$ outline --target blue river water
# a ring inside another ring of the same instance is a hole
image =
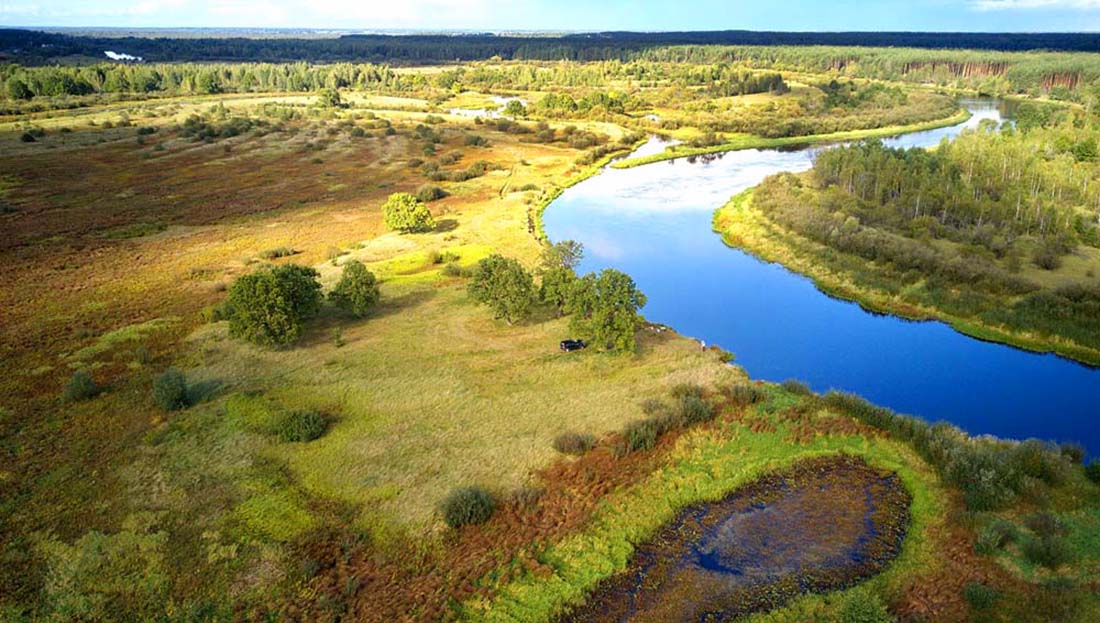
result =
[[[544,226],[551,240],[575,239],[586,246],[581,273],[612,266],[631,275],[648,298],[644,317],[730,351],[753,378],[777,381],[793,378],[805,381],[817,392],[836,389],[857,393],[878,404],[930,420],[949,420],[972,434],[989,434],[1009,438],[1035,438],[1081,443],[1093,457],[1100,454],[1100,371],[1051,354],[1038,354],[972,339],[939,322],[917,322],[866,312],[854,303],[837,300],[818,291],[809,279],[725,245],[711,229],[712,213],[734,195],[776,172],[807,170],[818,147],[788,150],[743,150],[692,162],[682,158],[624,170],[609,169],[565,191],[544,213]],[[996,102],[970,101],[973,118],[957,126],[910,134],[885,141],[894,146],[931,146],[987,119],[1001,121]],[[650,142],[645,154],[661,146]]]

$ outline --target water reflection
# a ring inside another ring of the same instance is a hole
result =
[[[971,432],[1018,438],[1037,437],[1084,443],[1093,453],[1100,449],[1100,430],[1093,425],[1100,393],[1100,372],[1051,355],[1040,355],[971,339],[938,322],[917,323],[867,313],[854,304],[829,298],[817,290],[809,280],[725,246],[709,226],[713,211],[735,194],[776,173],[810,168],[817,147],[793,151],[753,150],[729,152],[717,159],[675,160],[624,170],[609,169],[567,191],[544,212],[546,231],[553,240],[576,239],[588,249],[581,271],[612,267],[629,272],[648,296],[645,317],[732,351],[752,376],[775,381],[799,377],[820,392],[833,388],[856,392],[879,404],[932,419],[949,419]],[[887,145],[928,148],[986,120],[1003,119],[995,101],[967,101],[974,115],[964,124],[887,139]],[[665,146],[648,144],[642,153],[655,153]]]

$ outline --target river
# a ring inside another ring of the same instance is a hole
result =
[[[817,290],[809,279],[725,245],[711,229],[712,213],[732,196],[777,172],[808,170],[817,148],[742,150],[708,158],[670,160],[630,169],[606,169],[566,191],[545,210],[544,227],[551,240],[573,239],[585,244],[580,273],[611,267],[630,273],[649,300],[642,312],[648,320],[669,325],[681,333],[727,349],[753,378],[777,381],[796,378],[820,392],[836,389],[857,393],[878,404],[931,420],[947,420],[972,433],[1019,439],[1032,437],[1083,444],[1092,456],[1100,453],[1100,371],[1051,354],[1038,354],[972,339],[937,321],[917,322],[866,312],[856,304],[832,298]],[[996,101],[966,101],[973,115],[965,124],[909,134],[884,141],[891,146],[929,147],[987,119],[1002,120]],[[655,139],[642,148],[644,154],[661,150]]]

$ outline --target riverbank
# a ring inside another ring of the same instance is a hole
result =
[[[809,145],[875,138],[884,138],[914,132],[930,130],[956,125],[966,121],[973,115],[970,111],[963,109],[949,117],[919,123],[897,126],[802,136],[774,138],[745,135],[719,145],[707,147],[692,147],[681,145],[675,145],[660,153],[638,158],[625,159],[611,164],[611,168],[626,169],[674,159],[748,149],[762,149],[798,145]]]
[[[753,189],[737,195],[714,213],[712,227],[728,246],[741,249],[763,260],[780,264],[789,270],[810,278],[818,289],[831,296],[855,302],[868,311],[894,315],[911,320],[937,320],[946,323],[961,333],[979,340],[1001,343],[1033,352],[1052,353],[1092,366],[1100,366],[1100,351],[1054,335],[1031,333],[985,322],[979,319],[952,314],[939,307],[903,299],[900,295],[870,287],[856,278],[853,263],[864,267],[868,264],[855,259],[846,263],[847,256],[780,226],[752,207]]]

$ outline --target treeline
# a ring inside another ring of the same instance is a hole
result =
[[[206,65],[184,64],[100,64],[76,67],[68,66],[25,68],[12,65],[0,66],[0,86],[4,95],[12,100],[24,100],[39,96],[49,97],[112,93],[207,94],[259,91],[267,92],[276,91],[309,92],[323,89],[346,88],[361,89],[378,88],[399,90],[418,81],[416,77],[400,77],[388,67],[383,65],[345,63],[319,66],[304,63],[284,64],[228,64]]]
[[[647,33],[615,32],[591,33],[551,37],[476,35],[351,35],[334,38],[305,39],[118,37],[79,36],[18,29],[0,29],[0,51],[24,62],[41,62],[72,55],[99,57],[108,49],[156,61],[335,61],[364,60],[392,62],[433,62],[486,59],[495,57],[518,60],[591,60],[628,59],[637,52],[658,47],[686,45],[910,47],[932,49],[969,49],[1007,51],[1047,50],[1100,52],[1100,33],[982,33],[834,32],[826,33],[727,31]]]
[[[758,69],[822,72],[832,71],[844,76],[896,80],[977,89],[993,94],[1044,92],[1065,99],[1080,99],[1100,78],[1100,57],[1074,53],[1100,51],[1100,33],[991,34],[971,33],[761,33],[737,31],[701,33],[605,33],[551,37],[513,37],[486,35],[424,35],[408,36],[356,35],[330,39],[304,39],[89,37],[21,30],[0,30],[0,53],[24,65],[50,64],[63,57],[102,58],[106,50],[130,54],[154,62],[369,62],[383,64],[433,64],[495,59],[539,61],[653,61],[702,64],[751,62]]]

